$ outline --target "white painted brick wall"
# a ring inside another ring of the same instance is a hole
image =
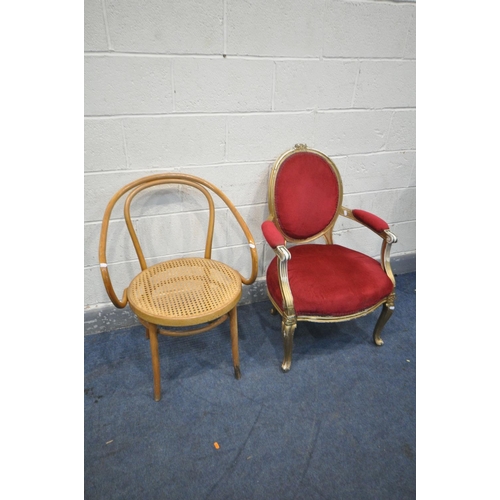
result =
[[[276,62],[276,73],[274,99],[274,110],[279,111],[288,111],[293,110],[298,111],[322,109],[323,110],[351,108],[356,80],[359,70],[359,62],[351,60],[347,61],[341,60],[307,60],[293,61],[289,60]]]
[[[127,53],[162,54],[222,54],[224,40],[224,0],[150,0],[138,2],[137,0],[102,0],[102,8],[106,16],[109,35],[109,50]]]
[[[108,56],[94,55],[85,57],[84,71],[85,75],[85,114],[90,116],[97,115],[112,116],[116,115],[169,113],[173,111],[171,61],[166,58],[116,55]]]
[[[175,60],[175,108],[177,112],[222,112],[271,111],[274,65],[271,60],[252,60],[219,58],[202,58]]]
[[[359,2],[330,0],[326,2],[326,7],[323,22],[323,56],[328,57],[391,58],[416,57],[407,47],[414,47],[414,43],[409,38],[415,18],[415,6],[411,3],[407,4],[377,1],[363,1]]]
[[[306,3],[302,0],[271,1],[267,0],[254,0],[248,1],[226,0],[226,23],[227,37],[226,44],[227,54],[242,56],[248,55],[259,56],[285,56],[294,58],[301,57],[319,57],[322,52],[322,19],[325,0],[310,0]]]
[[[374,0],[292,0],[148,0],[85,0],[85,142],[84,227],[85,249],[85,307],[109,303],[101,278],[98,261],[98,245],[102,215],[111,196],[126,183],[152,173],[175,171],[201,176],[221,188],[240,210],[254,236],[259,254],[259,274],[261,278],[272,256],[259,228],[267,213],[267,182],[270,166],[276,157],[299,142],[327,153],[335,161],[343,177],[346,207],[368,209],[385,219],[399,238],[391,255],[415,254],[416,133],[415,2]],[[145,243],[150,264],[167,256],[202,255],[204,238],[199,234],[206,221],[206,209],[198,196],[190,197],[186,188],[174,189],[167,204],[154,197],[137,197],[136,207],[142,215],[134,216],[134,224]],[[213,255],[250,274],[249,253],[243,235],[227,209],[216,199],[217,221]],[[110,225],[110,237],[119,243],[107,246],[110,271],[119,295],[139,268],[122,219],[122,208],[118,205]],[[335,232],[337,241],[378,257],[381,243],[374,234],[341,217]],[[164,221],[165,232],[158,226]]]

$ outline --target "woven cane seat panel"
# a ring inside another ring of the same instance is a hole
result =
[[[239,274],[230,267],[220,262],[209,259],[197,258],[182,258],[156,264],[145,270],[133,279],[128,289],[128,298],[132,310],[141,318],[159,325],[170,326],[186,326],[198,324],[218,318],[232,309],[240,299],[242,286]]]

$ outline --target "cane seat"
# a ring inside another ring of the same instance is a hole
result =
[[[241,278],[232,268],[225,264],[211,259],[195,258],[182,258],[159,263],[148,268],[135,277],[128,288],[128,298],[131,309],[140,317],[146,321],[165,326],[188,326],[211,321],[229,312],[238,302],[242,294]]]

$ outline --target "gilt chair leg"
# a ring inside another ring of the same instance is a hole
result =
[[[150,324],[148,328],[149,338],[151,351],[152,361],[153,376],[154,394],[154,401],[160,401],[161,397],[161,389],[160,366],[158,340],[157,326]]]
[[[230,329],[232,352],[234,370],[234,374],[236,379],[241,379],[241,373],[239,363],[238,335],[237,312],[237,308],[236,306],[229,312],[230,324]]]
[[[282,330],[284,345],[284,358],[281,367],[284,372],[288,372],[291,367],[293,344],[293,340],[294,332],[297,326],[296,319],[284,318],[282,320]]]
[[[373,336],[374,343],[379,346],[382,346],[384,343],[380,336],[382,330],[385,325],[391,316],[394,310],[394,305],[386,303],[382,306],[382,310],[374,329]]]

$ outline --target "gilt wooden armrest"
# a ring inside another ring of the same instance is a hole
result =
[[[273,222],[268,220],[261,225],[262,232],[267,242],[278,257],[278,263],[279,273],[282,279],[285,279],[288,285],[288,273],[287,262],[291,259],[291,255],[285,244],[285,240],[283,236],[279,231]]]
[[[367,211],[362,210],[358,209],[353,209],[352,212],[353,216],[362,224],[371,229],[375,232],[379,233],[389,229],[389,225],[385,221],[379,217]]]
[[[288,277],[288,262],[291,258],[291,254],[285,245],[285,239],[272,221],[268,220],[261,225],[261,227],[263,234],[267,242],[278,257],[277,261],[278,271],[280,277],[279,282],[284,303],[283,304],[283,311],[288,318],[295,318],[295,312],[293,302],[293,298],[290,287]]]
[[[341,209],[341,214],[345,217],[357,222],[371,230],[381,237],[386,243],[391,244],[397,242],[397,236],[389,230],[389,225],[381,218],[367,211],[359,209],[350,209],[343,206]]]
[[[285,246],[285,240],[283,235],[279,231],[273,222],[267,219],[261,226],[262,231],[267,243],[268,243],[273,250],[277,248],[277,247],[281,245]]]
[[[389,225],[381,218],[367,211],[359,209],[349,209],[343,206],[341,209],[341,214],[345,217],[355,221],[366,227],[374,232],[383,239],[381,250],[381,265],[393,283],[395,283],[395,279],[390,264],[390,253],[392,244],[397,242],[397,236],[389,230]]]

